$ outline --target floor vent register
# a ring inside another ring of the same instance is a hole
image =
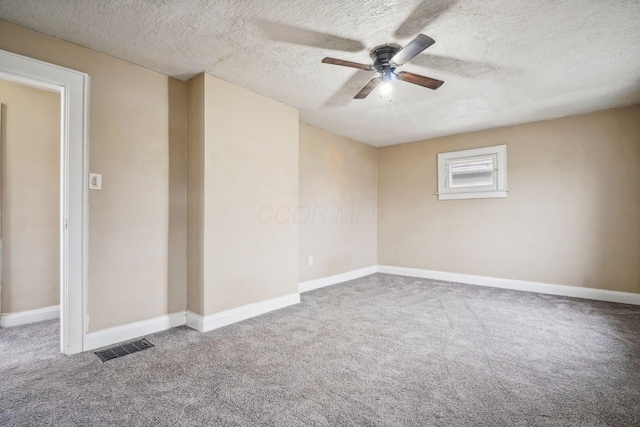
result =
[[[155,346],[146,339],[142,339],[140,340],[125,344],[116,346],[111,348],[95,352],[102,362],[104,362],[124,356],[153,347]]]

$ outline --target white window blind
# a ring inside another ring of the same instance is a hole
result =
[[[486,157],[482,158],[453,161],[449,162],[449,179],[450,187],[470,187],[491,185],[495,182],[494,175],[494,157]]]

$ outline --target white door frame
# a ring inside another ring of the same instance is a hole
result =
[[[60,265],[61,351],[65,354],[82,353],[87,329],[86,309],[87,305],[88,225],[88,124],[89,76],[83,73],[12,53],[0,49],[0,78],[45,89],[57,91],[61,96],[61,133],[60,202]]]

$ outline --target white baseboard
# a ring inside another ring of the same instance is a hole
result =
[[[299,283],[298,288],[299,292],[302,293],[316,289],[340,283],[359,278],[376,273],[378,269],[377,265],[355,270],[331,276],[322,278]]]
[[[187,325],[202,332],[206,332],[263,314],[283,308],[300,302],[300,294],[296,293],[256,303],[249,304],[204,317],[195,313],[187,312]]]
[[[38,309],[14,313],[0,314],[0,327],[10,327],[22,325],[46,320],[55,319],[60,317],[60,306],[58,305]]]
[[[195,329],[199,331],[204,331],[204,318],[202,315],[188,311],[187,310],[186,319],[186,325],[191,328]]]
[[[379,265],[378,272],[412,277],[425,278],[476,285],[556,295],[629,304],[640,305],[640,294],[599,289],[517,280],[444,272],[410,268]]]
[[[186,324],[186,312],[183,311],[129,324],[113,327],[98,331],[85,334],[83,351],[87,351],[111,345],[168,329]]]
[[[152,319],[136,322],[85,334],[83,351],[87,351],[116,344],[122,342],[183,325],[187,325],[202,332],[208,331],[291,305],[301,302],[299,294],[292,294],[281,297],[243,306],[205,317],[188,311],[179,312],[157,317]]]

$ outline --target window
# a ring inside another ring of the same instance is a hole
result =
[[[506,185],[506,144],[497,146],[487,147],[438,154],[438,196],[439,200],[506,197],[507,190]]]

